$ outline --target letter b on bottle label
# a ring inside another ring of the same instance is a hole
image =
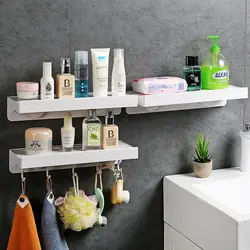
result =
[[[64,87],[69,87],[70,85],[70,80],[66,79],[64,81]]]
[[[113,138],[114,136],[114,131],[113,130],[109,130],[108,132],[108,136],[109,138]]]

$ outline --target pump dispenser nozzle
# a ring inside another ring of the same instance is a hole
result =
[[[220,53],[221,50],[217,43],[218,43],[219,36],[208,36],[207,39],[213,39],[214,41],[214,43],[210,50],[212,54],[213,53]]]
[[[207,39],[213,39],[214,41],[214,43],[210,50],[213,56],[213,65],[217,65],[218,59],[218,54],[219,54],[221,50],[217,43],[219,38],[219,36],[208,36]]]

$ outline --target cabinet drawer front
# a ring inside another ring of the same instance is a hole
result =
[[[203,250],[193,243],[188,239],[171,227],[166,223],[164,223],[164,250]]]

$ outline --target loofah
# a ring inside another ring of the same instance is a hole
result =
[[[101,216],[102,210],[103,209],[97,208],[98,201],[96,196],[89,196],[89,197],[85,195],[84,191],[79,190],[76,196],[73,188],[69,188],[71,189],[66,193],[65,197],[60,197],[55,201],[55,205],[62,221],[65,229],[70,229],[74,231],[81,231],[93,227],[95,223],[101,221],[105,226],[107,223],[107,219]],[[99,219],[102,218],[102,220]]]

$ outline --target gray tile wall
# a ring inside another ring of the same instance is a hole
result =
[[[186,55],[198,55],[202,58],[209,52],[210,43],[204,39],[208,35],[219,34],[223,53],[229,59],[231,66],[231,83],[242,87],[249,78],[248,70],[249,66],[249,11],[246,7],[249,0],[209,0],[174,0],[157,0],[153,1],[145,0],[105,0],[101,1],[93,0],[0,0],[0,116],[0,160],[1,164],[0,185],[0,249],[6,249],[16,200],[20,192],[20,176],[10,174],[8,170],[8,148],[24,147],[24,130],[31,126],[47,126],[54,130],[54,144],[60,144],[60,129],[62,121],[44,121],[13,123],[6,120],[6,96],[15,95],[15,82],[23,80],[40,81],[42,61],[51,60],[54,66],[54,73],[59,71],[59,57],[72,56],[75,50],[96,47],[124,48],[126,55],[126,67],[129,81],[139,76],[179,75]],[[131,192],[132,200],[128,205],[110,206],[107,190],[111,187],[112,179],[109,172],[104,174],[105,187],[107,191],[107,207],[104,211],[110,222],[106,228],[97,228],[80,233],[66,232],[70,249],[103,249],[114,250],[163,249],[162,180],[164,175],[191,171],[192,151],[197,132],[206,133],[211,141],[211,149],[216,168],[233,166],[239,163],[240,142],[238,133],[242,126],[244,101],[230,101],[226,107],[220,108],[139,115],[121,115],[115,120],[120,129],[120,137],[127,142],[139,147],[140,155],[139,160],[123,162],[125,185]],[[27,175],[27,193],[32,202],[38,226],[43,199],[45,195],[45,173],[33,173]],[[63,194],[71,184],[70,170],[66,171],[56,171],[52,173],[54,187],[56,194]],[[79,173],[81,182],[81,187],[90,194],[93,190],[94,169],[80,169]],[[75,119],[74,124],[77,131],[76,141],[81,142],[81,119]],[[246,102],[246,120],[250,106],[250,102]]]

